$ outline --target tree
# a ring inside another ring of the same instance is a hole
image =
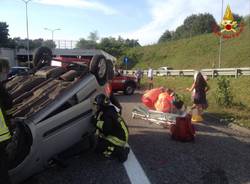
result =
[[[169,32],[167,29],[159,39],[158,43],[173,39],[175,40],[183,38],[187,38],[193,36],[206,33],[211,33],[213,30],[214,25],[217,25],[215,20],[213,16],[212,15],[208,13],[203,13],[205,14],[201,14],[193,15],[189,16],[185,19],[183,24],[176,28],[175,32]]]
[[[50,40],[45,40],[47,41],[43,41],[42,44],[44,46],[46,46],[52,49],[56,48],[56,45],[54,41]]]
[[[244,18],[245,23],[249,26],[250,26],[250,15],[246,16]]]
[[[184,20],[184,24],[185,30],[189,31],[191,34],[191,36],[196,35],[202,34],[205,33],[211,33],[213,30],[213,25],[217,23],[216,22],[214,18],[211,14],[207,13],[204,14],[192,15],[188,17]]]
[[[29,45],[30,49],[32,50],[38,48],[42,46],[44,41],[42,38],[40,38],[38,39],[30,40]],[[26,45],[25,46],[26,48]]]
[[[139,42],[137,41],[139,40],[131,39],[128,39],[124,40],[123,44],[124,43],[126,47],[131,47],[129,48],[140,46]]]
[[[96,31],[92,32],[91,31],[88,37],[89,40],[95,42],[95,44],[97,40],[99,40],[98,32]]]
[[[100,44],[99,42],[98,48],[103,50],[112,55],[116,57],[120,57],[118,56],[122,55],[124,49],[123,44],[121,41],[120,39],[120,41],[115,39],[116,38],[110,37],[108,38],[102,38]]]
[[[83,38],[82,38],[77,42],[76,47],[76,48],[85,49],[95,49],[97,46],[96,42],[95,42],[91,40],[86,40]]]
[[[8,25],[7,26],[6,22],[0,22],[0,47],[4,47],[8,45],[8,40],[9,42],[8,38],[9,34]]]
[[[159,37],[158,43],[162,43],[168,41],[170,41],[172,38],[172,33],[168,30],[166,30],[160,38]]]
[[[233,12],[234,21],[237,21],[237,23],[240,23],[243,19],[244,21],[243,17],[237,14],[234,14]]]

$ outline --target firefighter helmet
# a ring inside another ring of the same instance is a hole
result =
[[[106,106],[110,104],[110,100],[109,99],[106,95],[102,94],[100,94],[96,96],[94,102],[95,105],[102,106]]]

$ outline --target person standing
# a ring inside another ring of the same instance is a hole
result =
[[[109,99],[106,95],[102,94],[100,94],[95,97],[94,104],[97,108],[97,111],[95,115],[92,120],[92,123],[96,126],[97,130],[97,132],[96,130],[98,136],[97,145],[95,151],[100,154],[107,158],[116,158],[122,163],[126,161],[129,153],[130,149],[127,145],[128,141],[128,129],[126,124],[119,112],[117,112],[116,108],[111,104]]]
[[[149,90],[153,88],[153,69],[150,67],[148,70],[147,76],[148,78],[148,88]]]
[[[209,87],[206,81],[203,76],[200,72],[196,72],[194,75],[194,81],[191,87],[186,89],[191,92],[192,92],[192,94],[193,104],[192,109],[196,110],[196,113],[193,113],[192,120],[194,122],[204,121],[201,115],[202,111],[208,107],[208,105],[206,97],[206,93],[209,89]]]
[[[135,73],[135,75],[137,82],[137,86],[139,90],[141,86],[141,79],[143,76],[143,74],[141,70],[139,69],[137,69]]]
[[[8,165],[7,160],[6,147],[11,138],[11,135],[9,129],[7,125],[8,120],[7,120],[5,111],[10,108],[11,108],[12,104],[12,101],[3,84],[3,81],[7,79],[8,71],[8,65],[4,63],[9,62],[4,59],[0,59],[0,107],[0,178],[2,182],[3,180],[5,184],[9,184],[11,183],[10,180],[8,173]]]

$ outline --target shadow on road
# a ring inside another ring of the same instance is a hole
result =
[[[114,95],[119,99],[119,102],[124,103],[141,103],[141,94],[137,93],[134,94],[130,96],[126,95],[118,94]]]

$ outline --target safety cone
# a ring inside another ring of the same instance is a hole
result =
[[[196,123],[204,121],[203,120],[203,119],[201,115],[201,111],[200,113],[199,110],[196,108],[192,110],[192,117],[191,121]]]

